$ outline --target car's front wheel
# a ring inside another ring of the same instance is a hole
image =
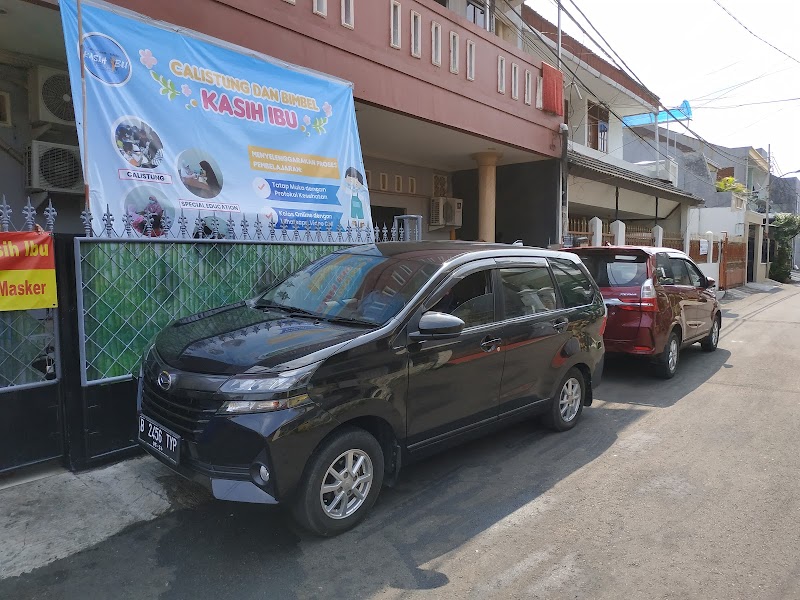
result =
[[[701,341],[701,346],[704,351],[708,352],[712,352],[716,350],[718,344],[721,325],[721,319],[718,314],[715,318],[708,336]]]
[[[550,412],[545,415],[547,425],[552,429],[560,432],[568,430],[575,426],[582,412],[586,393],[584,376],[578,368],[572,368],[567,373],[551,406]]]
[[[382,484],[384,472],[384,456],[380,445],[374,436],[363,430],[353,427],[337,431],[322,443],[307,464],[293,508],[294,517],[302,526],[317,534],[324,536],[336,535],[352,528],[364,519],[376,500]]]

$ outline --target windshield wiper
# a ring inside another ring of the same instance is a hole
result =
[[[375,327],[379,325],[374,322],[360,319],[344,317],[332,316],[325,316],[324,319],[331,322],[343,323],[364,326]]]
[[[269,309],[267,310],[276,309],[285,313],[289,316],[302,316],[322,320],[324,319],[324,317],[316,313],[303,309],[283,305],[267,302],[258,301],[255,305],[256,308]]]

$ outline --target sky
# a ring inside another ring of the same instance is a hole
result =
[[[751,35],[712,0],[669,0],[663,3],[649,0],[575,0],[576,4],[631,69],[668,108],[689,100],[694,114],[689,126],[709,142],[729,147],[750,146],[767,149],[771,143],[773,173],[779,175],[800,169],[800,2],[793,0],[717,0],[755,33],[798,61],[794,61]],[[555,24],[557,12],[556,0],[526,0],[526,4]],[[593,44],[567,16],[562,14],[562,30],[594,50]],[[562,0],[565,8],[596,38],[569,0]],[[797,98],[790,102],[723,108],[749,103]],[[688,134],[679,124],[670,127]]]

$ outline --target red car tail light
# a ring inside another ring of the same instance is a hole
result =
[[[652,279],[647,279],[643,284],[640,292],[641,304],[641,312],[658,312],[657,295]]]

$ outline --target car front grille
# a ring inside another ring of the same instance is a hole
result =
[[[203,431],[210,420],[221,406],[222,402],[214,398],[215,394],[188,390],[176,390],[172,392],[164,392],[148,378],[144,378],[142,393],[142,413],[153,420],[189,440],[196,441]]]

